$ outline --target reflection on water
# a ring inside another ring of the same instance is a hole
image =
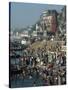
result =
[[[11,81],[11,86],[12,88],[17,87],[26,87],[39,86],[43,86],[44,84],[44,80],[40,79],[41,78],[36,79],[36,77],[34,78],[35,77],[22,79],[21,77],[19,78],[17,78]],[[45,85],[46,85],[46,84],[45,83]]]

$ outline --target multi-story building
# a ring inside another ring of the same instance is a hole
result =
[[[64,38],[65,41],[66,37],[66,6],[64,6],[59,14],[58,15],[58,19],[57,17],[58,21],[58,35]]]
[[[41,15],[40,18],[40,22],[42,29],[42,31],[45,31],[46,29],[47,33],[55,33],[57,29],[57,14],[56,10],[46,10],[48,11],[44,11]]]

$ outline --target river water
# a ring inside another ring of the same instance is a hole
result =
[[[14,80],[11,80],[11,87],[14,88],[23,87],[27,87],[40,86],[46,86],[47,84],[47,82],[46,82],[40,78],[33,77],[31,78],[26,78],[24,79],[20,77],[21,78],[17,77],[19,78],[15,78]]]

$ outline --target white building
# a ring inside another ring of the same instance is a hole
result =
[[[32,36],[35,37],[37,36],[37,31],[33,31]]]
[[[23,37],[30,37],[29,34],[29,32],[27,31],[22,31],[24,32],[20,33],[20,36]]]

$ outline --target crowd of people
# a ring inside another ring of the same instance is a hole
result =
[[[35,78],[35,80],[33,84],[33,86],[36,85],[36,81],[39,79],[42,79],[40,80],[44,82],[41,84],[45,86],[48,85],[59,85],[66,84],[66,53],[65,51],[61,51],[61,46],[58,42],[56,45],[56,47],[54,47],[54,51],[52,46],[51,46],[48,51],[46,48],[46,47],[47,45],[44,46],[45,48],[40,48],[40,47],[36,49],[27,48],[24,50],[23,51],[22,57],[18,58],[20,59],[18,64],[17,69],[21,69],[23,71],[19,74],[18,75],[23,78],[23,80],[26,78],[32,79],[30,78]]]

